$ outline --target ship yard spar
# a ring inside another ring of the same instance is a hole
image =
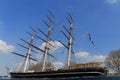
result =
[[[44,21],[43,22],[47,25],[48,29],[48,33],[46,34],[41,30],[38,28],[35,29],[31,28],[33,30],[33,34],[29,33],[32,37],[31,36],[31,40],[32,41],[28,42],[25,40],[21,38],[19,38],[30,46],[27,48],[25,47],[27,49],[28,49],[26,56],[19,54],[15,52],[11,52],[18,55],[22,55],[20,56],[25,57],[25,61],[23,67],[24,65],[22,72],[11,72],[10,74],[12,78],[56,78],[60,77],[58,78],[69,77],[74,77],[91,76],[101,76],[106,74],[106,70],[104,68],[100,67],[93,67],[95,68],[89,67],[84,67],[84,64],[83,64],[81,69],[81,67],[73,68],[71,68],[71,54],[75,52],[73,52],[73,46],[72,48],[73,44],[73,18],[70,14],[69,17],[70,18],[66,18],[70,25],[69,31],[65,26],[63,26],[66,31],[69,35],[67,36],[62,30],[63,35],[68,39],[68,44],[66,45],[62,42],[59,40],[60,43],[66,48],[67,48],[68,52],[67,64],[67,68],[63,69],[65,68],[58,70],[52,70],[52,69],[48,71],[46,71],[45,65],[46,67],[46,62],[47,56],[52,56],[50,57],[55,58],[54,56],[49,53],[50,48],[48,47],[50,46],[54,47],[55,46],[51,44],[50,41],[53,41],[50,36],[51,36],[51,33],[53,29],[52,28],[53,23],[54,25],[53,19],[54,17],[52,13],[50,11],[49,14],[50,12],[50,17],[46,17],[49,19],[49,24]],[[28,72],[27,69],[29,59],[34,60],[36,61],[37,60],[30,57],[31,53],[32,50],[33,52],[32,48],[34,48],[42,52],[43,54],[43,63],[41,72]],[[44,49],[44,50],[34,45],[33,42],[34,38],[37,38],[45,42],[46,43]],[[37,30],[41,33],[46,36],[46,40],[45,40],[39,36],[35,33],[36,31]],[[81,66],[80,64],[75,64],[75,66],[73,67],[80,66]],[[93,45],[93,41],[92,41],[89,33],[89,38],[92,42]],[[25,46],[21,46],[23,47]],[[92,62],[91,64],[93,64]]]
[[[23,72],[26,72],[27,66],[31,52],[32,45],[31,47],[31,45],[34,39],[34,34],[33,32],[31,39],[27,53],[25,60],[24,69],[23,67]]]
[[[27,51],[26,55],[23,55],[19,53],[15,52],[10,52],[12,53],[19,56],[24,57],[25,57],[25,59],[22,66],[20,70],[22,72],[26,72],[27,71],[28,63],[29,65],[29,60],[38,61],[35,59],[30,57],[31,53],[31,51],[38,53],[36,51],[32,50],[32,45],[34,38],[35,30],[33,29],[32,28],[33,32],[32,34],[29,33],[27,33],[31,35],[31,38],[30,43],[21,38],[20,39],[25,42],[28,43],[28,49],[27,47],[20,44],[17,44],[20,46],[26,49],[27,49]]]
[[[50,19],[49,20],[49,24],[47,24],[44,20],[44,22],[48,27],[48,34],[46,34],[41,30],[38,28],[36,29],[43,34],[44,35],[45,35],[47,40],[45,40],[36,34],[37,31],[35,31],[37,30],[31,27],[30,28],[32,29],[33,33],[32,34],[28,32],[27,32],[31,37],[31,38],[30,42],[28,42],[25,40],[21,38],[20,39],[29,45],[28,48],[20,44],[18,44],[18,45],[27,49],[27,53],[26,56],[20,54],[15,52],[10,52],[12,53],[20,56],[25,57],[25,59],[20,71],[23,72],[27,72],[28,62],[29,64],[29,59],[36,61],[38,60],[31,58],[30,59],[31,51],[35,52],[37,52],[31,49],[34,48],[42,52],[43,54],[43,62],[42,71],[44,71],[45,70],[46,60],[47,55],[52,57],[55,58],[53,55],[49,54],[49,49],[50,51],[49,46],[55,47],[53,45],[49,43],[51,39],[50,36],[53,29],[52,30],[52,25],[53,23],[52,18],[54,18],[53,14],[50,12],[49,12],[51,16],[46,18]],[[38,47],[34,45],[33,44],[34,39],[35,37],[38,38],[46,43],[45,48],[44,46],[44,50],[43,50]]]
[[[70,60],[72,48],[72,43],[73,45],[72,39],[73,41],[72,32],[73,26],[72,17],[70,15],[70,21],[68,18],[68,20],[70,24],[70,28],[69,37],[68,41],[69,39],[68,46],[68,60],[67,65],[69,68],[70,64]]]
[[[45,51],[43,59],[43,66],[42,70],[43,72],[45,68],[46,56],[47,58],[47,53],[49,53],[49,47],[47,47],[51,44],[49,42],[51,38],[50,37],[51,34],[53,21],[52,22],[53,15],[51,13],[50,19],[48,16],[49,22],[50,20],[48,27],[48,32],[47,39],[45,47]],[[51,45],[53,46],[52,43]],[[47,24],[47,23],[46,22],[46,24]]]

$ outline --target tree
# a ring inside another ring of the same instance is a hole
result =
[[[42,66],[44,65],[40,62],[35,65],[30,66],[28,70],[32,70],[36,72],[38,72],[42,71]],[[46,69],[49,68],[53,68],[53,65],[51,63],[47,62],[46,63]]]
[[[109,70],[113,72],[115,73],[113,74],[120,76],[120,48],[119,50],[115,50],[110,52],[108,56],[107,58],[106,56],[105,63],[105,64],[108,69]]]
[[[70,61],[70,66],[68,68],[67,64],[65,65],[63,69],[67,69],[71,68],[71,69],[75,68],[75,67],[77,63],[73,61]]]

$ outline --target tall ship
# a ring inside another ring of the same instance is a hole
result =
[[[31,36],[31,40],[29,41],[23,40],[25,39],[20,38],[24,43],[28,44],[28,47],[24,46],[25,45],[17,44],[22,47],[23,47],[28,50],[27,51],[26,55],[23,55],[16,52],[10,52],[16,55],[18,55],[24,57],[25,59],[21,68],[20,71],[12,72],[10,72],[11,79],[12,78],[68,78],[73,77],[71,78],[78,77],[86,77],[99,76],[103,76],[107,74],[107,72],[106,68],[101,66],[101,62],[94,62],[84,63],[80,64],[72,62],[71,59],[72,54],[74,53],[73,48],[73,26],[74,28],[73,22],[73,18],[70,14],[68,18],[66,18],[69,24],[69,29],[64,26],[63,25],[64,30],[69,34],[67,36],[62,30],[63,35],[67,38],[67,45],[66,45],[61,41],[59,40],[60,43],[66,48],[67,52],[67,63],[64,67],[59,69],[55,69],[53,66],[50,68],[46,68],[46,66],[51,66],[52,64],[53,63],[46,62],[47,58],[47,56],[50,56],[52,58],[56,58],[55,56],[49,53],[50,51],[50,47],[55,47],[54,45],[49,42],[51,41],[55,41],[49,36],[51,36],[51,32],[53,31],[52,25],[54,24],[53,20],[54,16],[50,11],[50,17],[46,17],[49,19],[49,24],[44,21],[43,22],[47,25],[48,29],[48,33],[46,34],[45,32],[38,28],[32,28],[31,26],[32,32],[33,33],[26,32]],[[37,69],[30,69],[29,62],[30,60],[37,61],[37,60],[31,57],[32,52],[36,52],[32,49],[35,49],[43,53],[43,59],[40,65],[41,66],[37,66]],[[45,45],[43,49],[42,49],[34,44],[33,43],[35,38],[37,38],[45,42]],[[46,39],[40,38],[42,37],[37,34],[38,32],[43,33],[41,34],[45,35]],[[88,32],[89,38],[91,40],[90,34]],[[39,70],[39,71],[37,70],[38,68]]]

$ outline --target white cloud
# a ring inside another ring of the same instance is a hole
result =
[[[17,71],[21,71],[20,70],[24,62],[19,62],[13,66],[16,68],[13,70]]]
[[[87,52],[79,52],[75,54],[76,57],[81,58],[85,58],[89,56],[89,53]]]
[[[99,62],[103,62],[105,60],[106,56],[102,55],[93,55],[95,56],[91,56],[91,60],[94,61]]]
[[[35,59],[42,59],[43,55],[41,54],[35,54]]]
[[[81,62],[103,62],[105,60],[106,56],[104,55],[91,55],[87,52],[77,52],[79,53],[75,53],[77,54],[75,55],[77,59]]]
[[[15,69],[15,71],[19,71],[23,70],[23,67],[24,61],[20,62],[18,62],[18,63],[14,65]],[[28,63],[27,68],[29,68],[29,66],[37,64],[37,62],[32,60],[31,59]]]
[[[58,69],[64,67],[64,63],[60,62],[54,62],[53,64],[56,69]]]
[[[115,4],[119,2],[119,0],[106,0],[106,3],[111,4]]]
[[[0,52],[3,53],[8,53],[14,50],[14,47],[12,45],[8,45],[7,43],[2,40],[0,40]]]
[[[48,46],[50,50],[55,50],[61,47],[63,47],[63,46],[60,42],[56,41],[50,41]],[[41,47],[40,48],[44,50],[44,48],[46,44],[47,43],[42,43]]]

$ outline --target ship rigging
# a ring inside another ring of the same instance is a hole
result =
[[[32,31],[32,34],[28,32],[27,32],[31,37],[31,38],[30,42],[27,41],[21,38],[20,39],[27,44],[28,44],[28,48],[20,44],[19,45],[27,49],[27,51],[26,55],[22,55],[18,53],[14,52],[11,53],[24,57],[25,57],[24,64],[23,62],[22,70],[19,72],[10,72],[11,77],[14,78],[31,78],[29,77],[36,78],[49,78],[66,77],[74,77],[91,76],[101,76],[106,74],[107,70],[104,68],[100,66],[101,65],[97,63],[85,64],[77,64],[71,65],[71,54],[74,53],[73,48],[73,29],[74,27],[73,22],[73,18],[69,13],[69,18],[66,18],[70,25],[69,30],[64,26],[63,27],[68,34],[67,36],[63,31],[61,31],[62,33],[67,39],[68,41],[66,46],[62,41],[59,40],[59,41],[67,50],[68,57],[67,58],[67,66],[64,67],[67,67],[62,69],[56,70],[51,70],[47,71],[46,68],[46,62],[47,56],[49,56],[55,59],[55,55],[54,57],[53,55],[49,53],[50,49],[49,46],[54,47],[56,47],[49,42],[54,40],[51,39],[51,33],[53,30],[52,25],[53,27],[54,22],[53,21],[54,16],[52,12],[48,12],[50,13],[50,17],[47,17],[49,21],[49,24],[44,21],[43,21],[48,28],[48,32],[47,34],[42,31],[41,29],[37,28],[35,28],[35,29],[31,27]],[[29,60],[32,60],[37,61],[36,59],[32,58],[31,57],[31,52],[37,52],[32,49],[34,48],[42,52],[43,54],[43,59],[42,70],[39,72],[28,72],[28,66]],[[45,41],[45,45],[44,49],[42,49],[33,44],[33,42],[35,38],[37,38],[43,41],[44,43]],[[92,41],[90,33],[87,33],[87,34],[89,38],[89,39],[94,47],[95,48],[96,48],[94,42]],[[42,38],[37,34],[36,34],[38,31],[43,34],[46,38],[46,40]],[[92,66],[92,67],[88,65],[92,65],[93,65],[93,64],[98,66]],[[83,36],[84,37],[86,34]],[[85,66],[87,65],[87,67]]]

